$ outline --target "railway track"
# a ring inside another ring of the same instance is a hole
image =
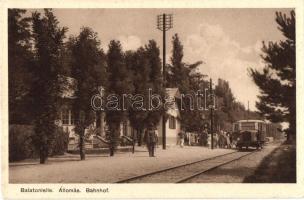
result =
[[[184,164],[155,171],[145,174],[136,176],[121,180],[115,183],[185,183],[190,180],[202,174],[215,169],[222,166],[238,160],[257,151],[235,151],[229,153],[210,158]]]

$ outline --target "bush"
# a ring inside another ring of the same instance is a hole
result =
[[[52,144],[50,155],[62,155],[66,152],[67,152],[68,145],[69,139],[69,133],[66,131],[62,131],[64,130],[60,127],[58,127],[55,131],[54,136],[54,140]]]
[[[32,137],[34,133],[34,127],[30,125],[10,125],[9,128],[9,161],[16,161],[34,157],[37,153],[33,144]]]
[[[18,125],[14,124],[9,126],[9,162],[22,160],[28,158],[35,158],[39,156],[39,151],[36,147],[35,149],[34,140],[35,135],[34,130],[34,126],[30,125]],[[49,150],[49,155],[61,155],[67,151],[69,139],[69,133],[64,131],[61,127],[57,127],[54,134],[54,139]]]

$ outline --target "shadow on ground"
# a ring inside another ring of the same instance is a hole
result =
[[[267,156],[263,159],[260,165],[256,170],[253,175],[246,177],[243,182],[246,183],[296,183],[296,148],[295,144],[283,144],[274,150]]]

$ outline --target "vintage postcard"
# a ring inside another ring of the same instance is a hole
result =
[[[2,176],[1,192],[4,199],[78,199],[190,198],[304,198],[303,141],[303,72],[304,2],[300,0],[256,1],[219,0],[215,1],[128,1],[76,0],[64,1],[9,0],[1,2],[1,79],[1,169]]]

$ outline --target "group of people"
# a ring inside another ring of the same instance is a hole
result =
[[[184,137],[185,143],[190,146],[196,145],[194,146],[208,146],[208,130],[207,129],[203,130],[204,131],[198,133],[188,132],[185,134],[185,139]]]
[[[158,134],[157,129],[153,123],[150,123],[147,128],[144,135],[144,140],[147,146],[148,151],[150,157],[155,157],[155,149],[158,142]],[[231,148],[235,145],[233,137],[231,133],[221,130],[219,131],[214,133],[213,136],[213,147],[216,148]],[[191,145],[190,141],[190,137],[187,133],[182,130],[178,133],[177,138],[177,145],[178,145],[182,148],[184,147],[185,141],[190,145]],[[198,138],[196,138],[198,141],[200,146],[207,146],[208,144],[208,131],[204,130],[201,134],[197,134]]]
[[[215,133],[214,132],[213,139],[213,147],[216,148],[232,148],[234,145],[234,141],[231,133],[230,132],[226,132],[222,130],[219,131]]]
[[[206,129],[199,133],[186,133],[182,131],[178,134],[178,137],[177,144],[179,144],[182,148],[185,142],[187,144],[190,146],[195,145],[202,146],[206,146],[211,145],[211,135],[210,135],[208,130]],[[235,146],[236,141],[232,134],[230,132],[226,132],[226,131],[221,130],[216,132],[213,135],[213,147],[216,148],[231,148]]]

